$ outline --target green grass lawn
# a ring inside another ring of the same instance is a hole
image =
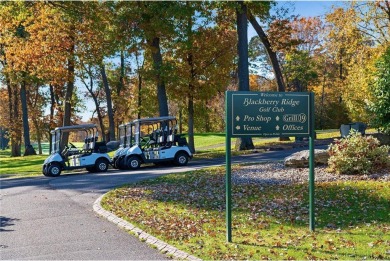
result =
[[[42,175],[42,165],[44,161],[49,155],[36,155],[16,157],[10,157],[10,150],[0,150],[0,177],[24,177]],[[108,156],[112,157],[114,152],[110,152]]]
[[[388,182],[372,181],[342,181],[316,184],[316,232],[310,232],[308,226],[308,184],[281,185],[275,186],[233,185],[233,243],[226,243],[225,212],[224,168],[215,168],[180,174],[170,175],[117,189],[106,195],[102,202],[105,208],[160,239],[204,260],[243,260],[248,259],[255,260],[270,259],[274,260],[321,259],[329,260],[336,259],[352,260],[375,259],[390,259],[390,187]]]
[[[31,176],[42,174],[42,166],[43,162],[48,155],[33,155],[35,156],[17,157],[0,157],[0,177],[9,176],[11,175],[20,177]]]
[[[225,133],[207,133],[205,134],[195,134],[194,140],[195,144],[196,153],[195,158],[206,158],[225,157]],[[295,137],[290,137],[290,141],[279,141],[279,138],[268,138],[254,137],[252,139],[255,147],[260,148],[258,147],[265,146],[270,144],[274,145],[277,144],[289,144],[295,141]],[[317,131],[317,139],[323,139],[336,138],[340,137],[340,132],[337,128],[333,130],[321,130]],[[240,155],[253,152],[251,151],[242,151],[238,152],[234,150],[236,139],[232,137],[231,141],[233,150],[231,155]]]
[[[49,150],[47,142],[43,146],[45,155],[29,156],[23,157],[10,157],[10,150],[0,150],[0,176],[21,176],[42,175],[41,168],[44,160],[47,156]],[[195,159],[200,158],[206,158],[225,157],[225,137],[224,133],[207,133],[205,134],[195,134],[195,144],[196,150]],[[257,147],[268,144],[283,143],[290,143],[288,142],[279,142],[277,138],[253,138],[254,145]],[[326,131],[318,131],[317,138],[322,139],[330,137],[339,137],[339,130],[328,130]],[[233,151],[232,155],[251,153],[253,151]],[[75,146],[82,147],[82,143],[75,143]],[[232,139],[233,147],[236,139]],[[114,152],[108,153],[112,157]],[[294,138],[292,137],[291,143],[294,139]]]

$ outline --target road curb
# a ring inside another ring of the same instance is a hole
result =
[[[95,212],[109,221],[115,224],[122,229],[127,230],[125,231],[131,232],[142,241],[154,247],[164,254],[165,254],[174,259],[179,260],[201,261],[202,260],[176,248],[168,244],[167,243],[156,238],[142,230],[130,223],[118,217],[114,214],[104,209],[101,205],[101,201],[105,194],[104,194],[95,201],[93,205],[93,209]]]

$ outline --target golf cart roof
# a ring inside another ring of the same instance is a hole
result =
[[[172,116],[165,116],[161,117],[147,118],[137,119],[132,122],[135,123],[139,122],[141,124],[151,124],[158,123],[171,120],[176,120],[176,118]]]
[[[119,128],[123,128],[128,126],[132,124],[132,122],[129,122],[125,123],[121,124],[120,123]]]
[[[52,132],[60,131],[65,132],[69,132],[79,130],[85,130],[92,129],[97,127],[96,124],[80,124],[82,125],[77,125],[67,126],[59,127],[55,128]]]

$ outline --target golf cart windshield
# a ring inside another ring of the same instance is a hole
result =
[[[133,145],[134,141],[134,140],[132,136],[134,132],[134,124],[130,123],[128,123],[126,127],[126,142],[125,146],[127,146],[131,147]]]
[[[146,144],[149,145],[153,142],[157,144],[158,140],[162,143],[166,140],[167,136],[173,133],[176,125],[176,118],[171,116],[163,116],[165,117],[147,118],[134,120],[132,123],[134,126],[134,143],[137,145],[142,146]]]
[[[126,133],[127,129],[125,124],[123,124],[119,126],[119,133],[120,143],[120,147],[126,147]]]
[[[61,144],[61,140],[64,135],[69,135],[68,139],[72,141],[68,143],[74,148],[74,144],[70,143],[72,142],[80,144],[85,143],[95,143],[97,139],[98,134],[97,130],[97,126],[94,124],[81,124],[83,125],[66,126],[62,127],[58,127],[51,131],[52,141],[51,153],[58,153],[62,151],[68,144]]]
[[[52,142],[51,153],[56,153],[60,151],[60,140],[61,132],[59,131],[53,131],[55,130],[51,131],[51,136]]]

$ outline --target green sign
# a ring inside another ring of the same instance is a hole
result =
[[[295,92],[291,93],[269,92],[256,92],[228,91],[225,93],[226,125],[226,237],[228,242],[232,242],[232,207],[231,184],[231,137],[237,137],[254,136],[269,137],[294,136],[303,137],[309,137],[309,226],[311,231],[314,231],[315,226],[314,211],[314,109],[314,93],[309,93]]]
[[[227,114],[230,122],[229,135],[233,137],[250,136],[276,137],[285,136],[309,136],[309,117],[310,93],[289,93],[267,92],[227,92]]]

